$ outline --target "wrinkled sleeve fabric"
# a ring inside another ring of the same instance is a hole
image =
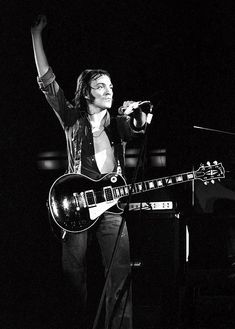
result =
[[[58,84],[55,79],[56,79],[55,75],[50,66],[48,70],[42,77],[37,77],[37,81],[40,89],[44,94],[47,101],[50,105],[54,111],[64,129],[65,128],[71,126],[75,122],[76,118],[76,111],[73,105],[65,98],[64,93],[62,89]]]
[[[137,137],[141,134],[144,134],[145,130],[145,124],[143,127],[139,128],[138,128],[134,126],[132,117],[125,115],[121,115],[123,116],[117,116],[117,125],[120,136],[122,140],[127,142],[132,139],[132,138]]]

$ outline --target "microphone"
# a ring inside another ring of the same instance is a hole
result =
[[[151,107],[151,102],[149,101],[137,101],[139,102],[134,102],[129,105],[130,106],[124,107],[122,106],[118,108],[118,114],[123,115],[128,115],[134,112],[135,109],[140,108],[141,108],[141,106],[146,104],[150,105],[150,109]]]

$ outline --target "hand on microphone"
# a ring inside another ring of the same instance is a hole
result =
[[[133,114],[137,114],[136,115],[138,114],[136,113],[141,111],[141,107],[144,105],[148,104],[149,107],[150,105],[149,110],[151,107],[151,102],[149,101],[125,101],[121,107],[119,107],[118,112],[121,115],[129,115],[134,112],[137,112]]]
[[[138,103],[140,102],[128,101],[124,101],[122,106],[120,108],[119,106],[118,113],[121,115],[128,115],[132,113],[133,113],[134,109],[134,108],[138,107]]]
[[[137,128],[143,127],[143,126],[146,122],[146,113],[143,112],[140,105],[147,104],[149,105],[150,103],[149,101],[145,101],[141,102],[142,101],[137,102],[131,101],[125,101],[122,106],[118,109],[118,113],[121,115],[128,115],[132,114],[133,122],[134,126]]]

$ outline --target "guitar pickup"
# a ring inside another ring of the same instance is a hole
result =
[[[96,206],[95,195],[93,190],[89,190],[84,192],[86,201],[88,207],[94,207]]]
[[[104,196],[106,201],[109,202],[113,201],[114,199],[112,187],[104,187]]]

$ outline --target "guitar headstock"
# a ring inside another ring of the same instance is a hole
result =
[[[206,186],[209,182],[214,183],[216,179],[220,180],[221,178],[225,178],[225,171],[223,166],[222,163],[218,163],[217,161],[214,161],[212,165],[211,165],[209,161],[205,164],[207,165],[201,164],[199,168],[199,169],[195,171],[195,178],[203,181]]]

